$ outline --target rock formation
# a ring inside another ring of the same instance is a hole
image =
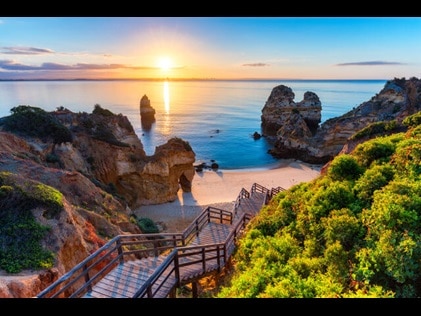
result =
[[[141,143],[127,117],[120,115],[105,116],[92,114],[67,112],[65,120],[62,113],[52,112],[74,133],[73,142],[54,146],[51,150],[58,156],[64,169],[81,171],[98,181],[104,186],[114,190],[116,194],[123,197],[130,207],[148,204],[157,204],[174,201],[177,197],[177,192],[182,182],[181,190],[189,191],[194,174],[190,171],[194,170],[195,154],[190,146],[183,139],[175,138],[156,148],[154,155],[146,156]],[[66,121],[71,123],[66,125]]]
[[[155,113],[156,113],[155,109],[151,106],[149,98],[145,95],[144,94],[140,101],[140,109],[141,123],[143,128],[146,129],[150,129],[153,122],[154,123],[155,121]]]
[[[34,296],[47,286],[105,243],[109,239],[120,234],[141,233],[140,227],[132,220],[132,208],[147,204],[157,204],[176,200],[179,188],[189,193],[195,172],[194,166],[195,154],[187,142],[178,138],[174,138],[156,148],[154,155],[146,156],[142,145],[127,117],[120,114],[116,115],[99,107],[92,114],[84,113],[75,113],[63,108],[50,112],[56,122],[71,132],[72,142],[56,143],[48,139],[14,133],[4,129],[4,118],[0,120],[0,163],[2,172],[9,172],[26,181],[37,181],[61,191],[65,199],[65,207],[58,217],[50,219],[45,217],[42,209],[31,210],[38,222],[53,228],[43,242],[44,246],[56,254],[56,261],[54,268],[44,271],[24,271],[15,275],[0,272],[0,297],[19,298]]]
[[[261,121],[263,135],[268,136],[275,136],[280,128],[290,125],[294,123],[299,123],[301,128],[305,129],[299,133],[305,135],[308,133],[313,134],[316,130],[321,120],[321,103],[317,95],[312,92],[305,92],[303,100],[297,103],[294,101],[295,95],[292,90],[292,89],[283,85],[279,85],[273,89],[265,105],[262,110]]]
[[[262,122],[263,135],[273,139],[274,144],[269,153],[278,158],[295,158],[310,163],[325,164],[340,152],[353,134],[373,123],[378,122],[396,120],[398,124],[408,115],[418,112],[421,108],[421,82],[418,78],[404,79],[395,79],[387,82],[382,90],[368,101],[362,104],[341,116],[327,120],[318,127],[316,123],[320,113],[321,106],[316,95],[310,93],[309,110],[304,112],[297,111],[298,106],[293,108],[293,94],[290,89],[283,86],[274,88],[263,109]]]

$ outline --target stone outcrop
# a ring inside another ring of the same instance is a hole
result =
[[[156,111],[155,110],[151,105],[149,98],[145,95],[141,98],[140,103],[140,109],[141,123],[143,128],[149,129],[151,126],[155,121],[155,115]]]
[[[278,158],[294,158],[310,163],[325,164],[340,152],[349,141],[350,137],[358,131],[366,127],[370,124],[378,122],[396,120],[399,125],[404,117],[417,112],[421,109],[421,82],[418,78],[404,79],[395,79],[387,82],[382,90],[368,101],[362,104],[341,116],[327,120],[314,130],[317,114],[315,109],[309,123],[309,115],[296,111],[288,105],[292,103],[292,94],[286,87],[275,87],[276,92],[271,93],[278,97],[269,97],[268,101],[264,107],[265,118],[262,117],[262,128],[265,136],[272,138],[274,144],[269,153]],[[279,118],[282,114],[283,118]]]
[[[174,138],[156,148],[154,155],[146,156],[141,143],[127,117],[100,110],[95,113],[75,113],[63,108],[49,113],[72,133],[72,142],[55,143],[47,139],[42,140],[32,136],[24,136],[5,131],[0,119],[0,161],[1,171],[9,172],[26,181],[37,181],[61,191],[65,199],[64,211],[56,218],[45,218],[43,209],[35,209],[31,211],[41,224],[51,227],[51,231],[43,241],[44,246],[56,254],[56,262],[53,268],[45,271],[24,271],[15,275],[0,271],[0,297],[19,298],[34,296],[47,286],[105,243],[108,239],[121,234],[141,233],[140,228],[132,218],[134,215],[131,209],[146,204],[158,204],[175,200],[179,189],[189,192],[195,172],[194,168],[195,154],[189,144],[181,139]]]
[[[321,103],[318,97],[315,93],[307,91],[304,95],[304,99],[297,103],[294,101],[295,95],[290,87],[279,85],[273,89],[262,110],[261,121],[262,133],[266,136],[275,136],[280,128],[287,126],[294,122],[300,123],[301,127],[304,127],[306,131],[300,132],[305,135],[307,131],[313,134],[318,127],[321,120]]]
[[[73,133],[73,142],[59,145],[51,149],[59,158],[64,169],[71,170],[79,170],[98,181],[104,186],[124,198],[130,208],[148,204],[157,204],[174,201],[177,197],[177,192],[182,182],[181,190],[188,190],[195,173],[191,174],[195,160],[195,154],[190,146],[181,139],[175,138],[170,140],[165,144],[158,146],[153,156],[146,156],[141,143],[127,117],[120,115],[105,116],[82,113],[66,113],[71,118],[64,121],[59,113],[58,117],[64,125],[68,122],[74,122],[66,125]]]

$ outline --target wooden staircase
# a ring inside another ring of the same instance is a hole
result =
[[[268,203],[272,196],[283,189],[279,187],[271,190],[255,183],[249,191],[242,189],[236,200],[233,211],[210,207],[205,208],[187,228],[181,233],[175,233],[123,235],[117,236],[84,260],[36,296],[38,298],[152,298],[175,297],[176,289],[185,284],[192,283],[216,271],[220,271],[227,263],[236,246],[236,242],[243,232],[251,218],[257,214],[264,204]]]

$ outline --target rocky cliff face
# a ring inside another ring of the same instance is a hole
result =
[[[298,122],[303,130],[299,132],[301,135],[311,134],[316,131],[321,120],[321,103],[318,97],[315,93],[307,91],[304,95],[304,99],[297,103],[294,101],[295,95],[292,90],[292,89],[283,85],[279,85],[273,89],[265,105],[262,110],[261,120],[262,124],[262,133],[266,136],[273,136],[277,135],[279,129]]]
[[[309,116],[285,105],[292,104],[291,93],[284,93],[274,92],[275,90],[288,91],[285,87],[275,87],[262,111],[262,128],[264,136],[273,137],[274,145],[270,151],[273,156],[280,158],[295,158],[305,162],[321,164],[326,163],[339,153],[352,135],[372,123],[395,120],[399,125],[404,117],[417,112],[421,109],[421,82],[418,78],[400,79],[395,79],[387,82],[382,90],[368,101],[339,117],[328,120],[313,130],[316,120],[312,119],[313,125],[308,124]],[[266,108],[273,108],[269,115]],[[273,94],[278,94],[279,98],[272,98]],[[314,118],[316,109],[310,117]]]
[[[191,182],[194,176],[193,167],[195,160],[195,154],[187,142],[177,138],[173,138],[165,144],[157,147],[153,156],[146,156],[141,143],[127,117],[120,115],[99,115],[82,113],[72,113],[66,110],[66,113],[54,113],[62,123],[66,125],[73,133],[73,142],[54,146],[48,150],[57,155],[64,169],[80,171],[92,179],[96,180],[105,187],[123,197],[129,207],[135,207],[147,204],[158,204],[172,201],[176,199],[179,188],[190,193]]]
[[[56,254],[55,267],[47,271],[25,271],[16,275],[8,274],[0,271],[0,297],[11,297],[18,298],[34,296],[64,273],[101,246],[110,238],[120,234],[142,233],[132,217],[131,208],[146,204],[157,204],[175,200],[179,189],[189,192],[195,172],[194,166],[195,154],[189,144],[181,139],[175,138],[156,148],[154,155],[146,156],[142,145],[126,116],[112,114],[105,110],[98,113],[74,113],[66,109],[61,109],[50,113],[70,131],[72,136],[72,142],[55,143],[47,139],[20,135],[3,130],[0,123],[0,161],[1,171],[9,172],[27,181],[37,181],[52,187],[61,192],[65,198],[64,211],[56,218],[50,219],[44,218],[42,209],[31,210],[38,222],[53,228],[43,242],[44,246]]]

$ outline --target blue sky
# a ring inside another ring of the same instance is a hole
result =
[[[384,79],[421,77],[421,17],[189,17],[4,17],[0,17],[0,79],[7,79],[144,78],[206,78],[229,79],[245,78],[262,79]]]

